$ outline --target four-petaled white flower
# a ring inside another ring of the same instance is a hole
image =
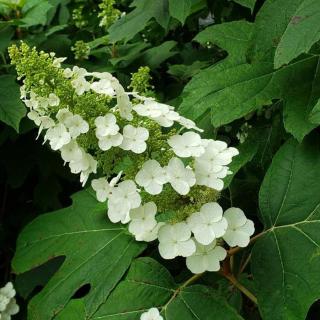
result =
[[[157,220],[156,222],[155,216],[157,212],[157,208],[154,202],[149,202],[137,208],[130,211],[130,218],[131,220],[129,226],[129,230],[135,237],[136,241],[152,241],[156,239],[157,235],[154,231],[157,225]]]
[[[59,110],[56,115],[57,120],[62,123],[65,124],[66,120],[72,117],[73,116],[72,112],[70,112],[67,108],[63,108]]]
[[[191,215],[187,220],[187,222],[194,235],[195,239],[200,243],[204,245],[208,245],[216,239],[222,237],[225,233],[227,229],[228,225],[227,220],[223,216],[223,210],[219,204],[214,202],[204,204],[201,208],[200,212],[196,212]]]
[[[149,132],[146,128],[140,127],[134,127],[131,125],[126,125],[123,129],[123,140],[120,146],[122,149],[126,150],[130,150],[135,153],[139,154],[144,152],[146,150],[147,146],[147,145],[145,141],[149,138]]]
[[[50,93],[48,99],[48,104],[51,106],[58,106],[60,104],[60,100],[58,96],[56,94],[52,93]]]
[[[114,135],[118,133],[119,131],[119,127],[116,122],[116,118],[113,114],[109,113],[104,116],[100,116],[95,119],[96,131],[96,135],[98,138],[110,135]]]
[[[96,93],[103,94],[110,96],[114,96],[115,94],[115,92],[112,86],[110,79],[101,79],[101,80],[93,82],[91,85],[91,90],[95,91]]]
[[[225,210],[224,216],[228,223],[228,227],[225,234],[224,234],[223,238],[229,246],[234,247],[234,246],[245,247],[249,244],[250,237],[254,232],[254,225],[252,221],[246,218],[245,214],[242,210],[238,208],[233,207]]]
[[[196,181],[198,185],[204,185],[214,189],[218,191],[222,190],[224,186],[224,183],[222,179],[226,177],[230,172],[229,172],[227,167],[223,167],[222,169],[217,172],[212,171],[208,170],[207,166],[206,165],[201,163],[195,162],[195,171]]]
[[[160,314],[157,308],[150,308],[149,310],[141,314],[140,320],[163,320],[163,318]]]
[[[69,132],[68,132],[66,127],[61,123],[59,123],[53,127],[49,128],[45,135],[45,141],[48,140],[50,145],[53,150],[57,150],[67,144],[71,141],[71,137]]]
[[[190,188],[194,185],[196,181],[195,176],[191,168],[185,167],[182,161],[175,157],[170,160],[168,164],[165,168],[167,176],[168,181],[171,185],[175,191],[182,195],[186,195],[190,190]]]
[[[195,242],[191,238],[191,230],[185,222],[181,222],[171,225],[167,224],[163,226],[159,230],[158,234],[159,244],[159,251],[161,256],[165,259],[172,259],[178,256],[186,257],[190,256],[194,253],[196,249]]]
[[[165,169],[161,167],[159,163],[155,160],[149,160],[145,162],[140,170],[137,174],[135,178],[136,182],[141,186],[143,186],[148,193],[153,195],[160,194],[163,188],[163,183],[164,185],[167,181],[166,173]]]
[[[82,95],[85,92],[90,90],[90,86],[91,86],[89,82],[84,78],[86,77],[78,77],[72,80],[71,79],[71,83],[75,91],[78,95]]]
[[[111,221],[115,223],[121,221],[122,223],[126,223],[130,221],[130,217],[129,213],[131,209],[134,209],[139,207],[141,203],[141,197],[137,191],[136,184],[131,180],[126,180],[119,183],[114,189],[112,193],[109,197],[108,206],[108,216]]]
[[[202,155],[205,151],[205,149],[202,143],[200,135],[194,132],[189,131],[191,132],[186,132],[182,135],[175,135],[171,137],[168,139],[168,143],[172,148],[175,154],[180,157],[198,157]]]
[[[69,162],[73,161],[76,162],[82,159],[83,153],[84,152],[82,148],[81,149],[76,141],[77,140],[70,140],[72,141],[65,145],[60,149],[62,158],[65,162]]]
[[[73,139],[77,138],[79,135],[85,133],[89,131],[89,124],[79,115],[73,115],[71,116],[66,118],[64,122],[65,126],[67,127],[70,134]]]
[[[196,274],[201,273],[205,271],[218,271],[220,268],[220,262],[226,258],[227,254],[226,250],[222,247],[216,245],[216,239],[211,244],[207,245],[203,245],[197,242],[196,243],[196,252],[192,255],[186,258],[186,262],[188,269],[192,272]]]
[[[150,100],[145,100],[144,103],[142,103],[138,104],[133,107],[133,110],[139,114],[139,115],[151,118],[153,119],[158,117],[162,115],[163,111],[163,108],[161,108],[161,104],[152,99],[148,99]]]

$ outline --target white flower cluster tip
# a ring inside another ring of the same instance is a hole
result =
[[[141,314],[140,320],[163,320],[163,318],[160,314],[158,309],[153,307],[154,308],[151,308],[147,311]]]
[[[160,255],[167,260],[180,255],[187,258],[187,266],[192,272],[215,271],[219,269],[219,263],[226,257],[226,250],[221,246],[225,242],[230,246],[247,246],[254,229],[252,221],[248,220],[240,209],[231,208],[224,212],[217,202],[203,203],[200,211],[191,213],[187,220],[173,224],[157,221],[156,217],[158,212],[156,201],[144,200],[143,194],[159,196],[167,186],[181,198],[186,197],[193,187],[201,186],[219,191],[224,187],[223,179],[231,172],[228,166],[238,153],[237,149],[228,146],[225,142],[209,139],[203,139],[196,131],[201,132],[194,122],[182,116],[169,105],[158,102],[152,98],[142,96],[135,92],[126,92],[117,79],[108,72],[91,72],[75,66],[72,70],[68,68],[63,70],[63,78],[70,82],[75,97],[79,97],[88,93],[92,96],[107,98],[114,102],[113,107],[109,107],[92,121],[85,120],[85,115],[73,114],[65,103],[61,106],[63,98],[52,92],[45,97],[37,95],[31,89],[28,93],[24,85],[21,90],[21,98],[30,110],[28,116],[39,128],[39,134],[45,129],[44,141],[48,141],[51,148],[60,151],[64,162],[68,164],[72,173],[80,175],[80,180],[84,186],[91,174],[97,173],[99,164],[95,154],[91,154],[80,145],[79,139],[90,132],[94,133],[100,153],[118,148],[134,155],[147,154],[145,162],[138,167],[134,178],[129,179],[121,171],[115,178],[102,177],[91,180],[91,184],[96,193],[97,199],[102,202],[108,201],[108,218],[114,223],[129,223],[129,230],[135,237],[137,241],[152,241],[158,238]],[[146,120],[171,132],[169,128],[175,126],[173,133],[166,136],[165,147],[158,151],[158,155],[165,149],[172,156],[163,166],[148,151],[150,136],[149,130],[143,126],[143,121],[132,121],[137,118]],[[61,59],[54,63],[55,68],[60,68]]]
[[[19,307],[16,302],[15,298],[16,292],[11,282],[8,282],[4,287],[0,288],[0,319],[3,320],[10,320],[12,316],[18,313],[19,311]]]

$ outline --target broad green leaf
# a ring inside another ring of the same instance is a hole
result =
[[[264,233],[254,246],[252,257],[252,267],[255,284],[257,291],[259,307],[263,320],[305,320],[310,304],[320,297],[320,276],[319,272],[320,264],[320,196],[319,192],[320,184],[320,152],[318,139],[311,136],[300,144],[293,140],[289,140],[276,154],[262,184],[259,197],[261,215],[265,229]]]
[[[85,306],[83,300],[81,299],[72,299],[67,305],[64,310],[58,314],[59,315],[54,318],[56,320],[83,320],[87,319],[86,314]]]
[[[250,10],[252,13],[256,2],[256,0],[232,0],[232,1],[241,5],[250,9]]]
[[[188,16],[190,15],[191,11],[192,0],[169,0],[169,9],[170,15],[178,20],[183,24]]]
[[[177,51],[172,51],[172,49],[177,45],[176,41],[165,41],[160,45],[147,50],[143,53],[142,58],[143,64],[147,65],[152,69],[159,67],[160,64],[169,58],[177,53]]]
[[[36,267],[55,257],[64,256],[65,260],[61,266],[40,293],[35,296],[29,304],[28,319],[34,319],[49,320],[62,311],[76,291],[85,284],[91,284],[90,292],[83,299],[87,316],[92,315],[107,298],[110,293],[126,271],[130,264],[132,259],[144,249],[144,245],[135,241],[133,237],[127,233],[124,227],[107,221],[105,204],[99,203],[91,192],[85,190],[73,195],[73,206],[51,213],[42,215],[26,227],[18,239],[17,250],[12,265],[15,273],[20,274]]]
[[[169,66],[169,70],[166,72],[178,78],[183,81],[184,81],[190,78],[196,74],[202,69],[209,66],[211,62],[205,61],[196,61],[189,65],[179,64],[177,64]]]
[[[126,42],[133,38],[137,33],[143,30],[149,21],[153,18],[165,29],[167,29],[170,17],[169,14],[168,4],[168,0],[151,1],[147,0],[136,0],[130,5],[136,9],[127,14],[117,21],[108,29],[109,35],[109,40],[112,42],[117,42],[122,40]]]
[[[311,1],[307,0],[267,0],[259,11],[256,18],[255,25],[255,30],[253,34],[253,43],[250,51],[250,55],[253,61],[258,61],[273,58],[277,47],[278,47],[275,62],[276,67],[288,62],[299,54],[306,51],[319,38],[319,27],[316,20],[319,15],[319,2],[316,0]],[[311,6],[310,11],[307,6]],[[306,14],[311,16],[306,18]],[[306,19],[304,23],[302,21]]]
[[[312,45],[320,39],[320,5],[319,0],[303,0],[297,7],[290,20],[281,38],[276,50],[274,63],[276,68],[288,63],[301,54],[309,51]]]
[[[320,99],[318,99],[317,103],[315,105],[310,114],[310,118],[309,116],[311,122],[319,125],[320,123]]]
[[[217,292],[210,288],[200,285],[195,285],[188,287],[178,286],[168,271],[156,261],[150,258],[140,258],[134,261],[125,280],[121,282],[111,294],[105,304],[104,303],[92,318],[99,320],[137,320],[141,314],[152,307],[157,307],[166,320],[209,320],[213,319],[220,320],[238,320],[242,319],[236,312]]]
[[[0,78],[0,98],[1,96],[0,105],[0,121],[1,121],[14,128],[18,133],[19,129],[19,124],[21,120],[26,114],[26,110],[23,104],[20,99],[20,95],[19,88],[18,84],[16,84],[15,76],[11,75],[2,75]]]
[[[24,6],[22,11],[23,17],[23,18],[19,20],[19,24],[22,23],[24,27],[28,27],[41,24],[41,25],[45,25],[47,22],[47,14],[52,7],[53,9],[53,5],[49,2],[51,1],[39,0],[41,1],[28,1],[26,6]]]
[[[222,62],[225,63],[236,64],[246,62],[246,54],[251,36],[253,24],[245,21],[234,21],[231,22],[210,26],[201,32],[197,34],[194,40],[204,45],[208,42],[214,43],[216,45],[222,48],[228,52],[228,57]]]

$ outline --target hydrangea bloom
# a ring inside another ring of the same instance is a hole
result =
[[[141,314],[140,320],[163,320],[163,318],[160,314],[157,308],[150,308],[149,310]]]
[[[195,212],[189,217],[187,221],[190,228],[194,234],[195,239],[200,243],[204,245],[207,245],[211,243],[217,238],[221,237],[225,234],[228,225],[227,221],[223,216],[223,210],[218,203],[206,203],[201,207],[200,212]]]
[[[136,181],[139,185],[144,187],[147,192],[153,195],[155,195],[161,193],[163,186],[167,181],[166,173],[165,169],[161,167],[159,163],[155,160],[149,160],[145,162],[140,170],[137,174],[135,178]]]
[[[171,225],[168,224],[163,226],[159,229],[158,240],[159,238],[159,251],[161,256],[166,259],[172,259],[178,256],[188,257],[194,253],[196,249],[195,243],[191,238],[191,232],[188,226],[185,222],[181,222]]]
[[[186,258],[186,263],[189,270],[194,273],[201,273],[205,271],[218,271],[220,268],[220,262],[226,258],[227,254],[226,250],[222,247],[217,245],[216,240],[214,240],[211,244],[207,245],[203,245],[197,242],[196,242],[196,250],[194,254]]]
[[[38,136],[43,136],[53,150],[59,150],[63,160],[74,174],[80,174],[80,181],[84,186],[92,175],[96,174],[91,183],[99,202],[109,201],[107,214],[111,222],[129,223],[129,230],[138,241],[152,241],[158,238],[160,255],[167,260],[179,256],[187,257],[187,264],[192,272],[197,272],[218,270],[220,261],[225,258],[225,250],[215,244],[222,244],[224,240],[230,246],[246,246],[254,230],[252,221],[248,220],[240,209],[231,208],[223,214],[222,208],[216,203],[220,191],[224,187],[223,179],[230,173],[229,164],[238,153],[237,149],[230,147],[224,142],[211,139],[204,139],[194,131],[203,132],[193,121],[180,115],[173,107],[137,92],[127,92],[118,80],[109,72],[89,72],[85,69],[77,67],[63,69],[60,64],[65,60],[30,48],[23,42],[20,48],[13,46],[9,50],[12,63],[17,65],[18,77],[22,80],[21,97],[28,109],[28,116],[39,128]]]
[[[6,320],[10,320],[12,316],[18,313],[19,311],[19,307],[16,303],[16,301],[14,298],[16,294],[16,292],[11,282],[9,282],[2,288],[0,288],[0,319]]]
[[[246,218],[245,214],[241,209],[237,208],[230,208],[225,211],[224,216],[228,223],[228,228],[226,232],[223,237],[229,246],[233,246],[246,247],[249,243],[250,237],[254,232],[254,225],[252,221]]]

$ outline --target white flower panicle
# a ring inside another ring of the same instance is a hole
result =
[[[230,246],[247,246],[254,231],[253,221],[247,219],[239,208],[230,208],[224,212],[219,204],[210,200],[201,202],[194,210],[179,220],[173,221],[157,219],[159,212],[157,200],[163,194],[168,197],[173,194],[182,204],[197,196],[196,190],[221,191],[224,186],[223,178],[232,173],[229,168],[232,158],[238,154],[238,150],[221,141],[210,139],[203,139],[200,134],[203,130],[197,127],[193,121],[182,116],[170,106],[135,92],[127,92],[116,78],[108,72],[89,72],[85,69],[77,67],[62,69],[61,64],[65,58],[54,58],[52,62],[55,68],[61,69],[61,78],[70,86],[74,99],[96,99],[106,104],[94,111],[91,117],[92,107],[82,109],[54,88],[54,78],[49,88],[53,91],[45,96],[38,95],[24,83],[21,89],[21,98],[29,109],[27,116],[39,127],[38,137],[44,130],[44,141],[50,145],[51,149],[59,151],[63,160],[74,174],[80,174],[80,181],[84,186],[92,174],[100,173],[90,183],[96,194],[97,200],[101,202],[109,201],[107,215],[112,223],[129,223],[129,231],[137,241],[152,241],[158,238],[160,255],[166,259],[172,259],[178,256],[186,257],[188,268],[194,273],[219,270],[221,261],[226,257],[225,243]],[[120,157],[119,170],[114,162],[112,172],[107,174],[100,156],[105,154],[107,158],[114,153]],[[121,168],[121,161],[127,156],[140,160],[132,165],[134,172],[129,178]],[[153,308],[141,316],[142,320],[153,319],[162,319],[157,309]],[[157,128],[159,135],[153,136],[153,128]],[[101,171],[108,176],[101,176]],[[166,156],[161,158],[163,151]]]
[[[10,320],[12,316],[18,313],[19,311],[19,307],[16,302],[15,298],[16,292],[11,282],[8,282],[4,287],[0,288],[0,319],[3,320]]]

